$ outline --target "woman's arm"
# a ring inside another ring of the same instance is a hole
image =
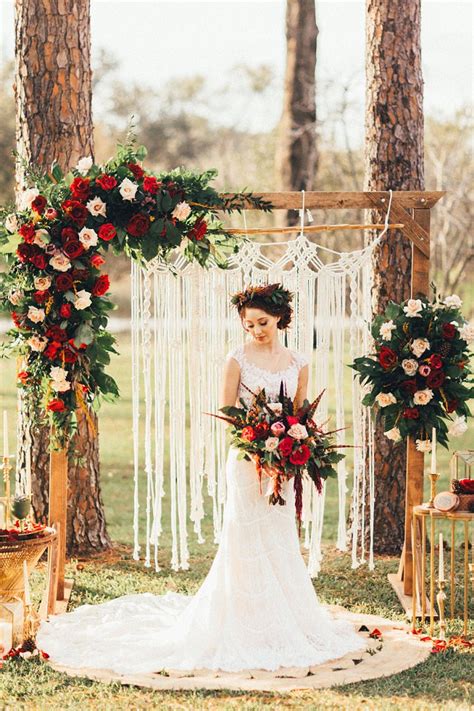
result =
[[[294,399],[295,405],[295,411],[302,405],[304,401],[307,396],[307,389],[309,373],[309,369],[308,365],[304,365],[299,371],[297,391]]]
[[[225,363],[223,376],[221,384],[220,395],[220,402],[219,407],[229,406],[233,406],[236,404],[240,378],[240,367],[237,361],[233,357],[228,357]]]

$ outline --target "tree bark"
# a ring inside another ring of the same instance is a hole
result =
[[[287,55],[282,116],[280,120],[276,159],[279,189],[287,191],[296,190],[312,190],[317,164],[316,139],[316,112],[315,79],[317,41],[318,29],[316,23],[314,0],[287,0],[286,23]],[[288,224],[296,224],[298,217],[295,211],[289,211],[287,218]]]
[[[16,0],[15,29],[15,57],[16,138],[18,157],[48,170],[55,160],[65,171],[82,156],[93,155],[93,130],[91,104],[90,31],[90,8],[88,0]],[[94,413],[89,413],[97,434],[87,427],[82,413],[78,413],[78,432],[74,439],[72,449],[76,456],[69,464],[68,479],[69,490],[67,540],[67,553],[83,553],[104,550],[111,545],[106,529],[105,517],[99,482],[99,455],[97,418]],[[49,498],[49,428],[31,428],[32,449],[31,466],[33,477],[32,488],[33,510],[38,521],[46,521]],[[24,167],[18,159],[16,170],[17,191],[24,187]],[[25,464],[21,459],[23,449],[20,445],[19,468]],[[20,435],[24,442],[26,435],[24,431]]]
[[[424,190],[424,148],[423,87],[420,34],[420,12],[421,0],[366,0],[366,105],[365,190]],[[405,483],[406,469],[406,446],[396,445],[385,437],[382,418],[378,413],[375,428],[375,549],[377,553],[398,554],[402,549],[404,534]],[[389,300],[398,302],[410,297],[410,280],[412,256],[412,243],[399,232],[391,231],[374,251],[373,263],[374,281],[372,296],[373,315],[383,312]],[[376,213],[370,216],[379,222],[383,216]]]

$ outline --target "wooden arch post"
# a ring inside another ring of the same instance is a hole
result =
[[[393,191],[390,214],[397,227],[412,243],[411,295],[428,294],[429,283],[430,233],[430,211],[445,193],[438,191]],[[391,580],[401,601],[412,594],[412,567],[411,520],[413,507],[422,503],[423,495],[424,454],[417,451],[413,439],[409,438],[407,444],[405,527],[405,537],[398,576],[391,576]],[[56,600],[63,602],[60,609],[64,609],[66,587],[64,577],[66,550],[67,501],[67,454],[64,450],[52,453],[50,463],[50,498],[49,521],[51,525],[60,523]],[[390,196],[388,192],[305,192],[305,206],[311,210],[324,209],[365,209],[386,212]],[[299,210],[302,205],[301,192],[272,192],[256,194],[272,204],[274,209],[285,210]],[[340,229],[360,229],[371,225],[343,225]],[[281,232],[281,229],[264,228],[261,233]],[[256,209],[252,204],[246,203],[246,209]],[[316,225],[311,231],[317,231]]]

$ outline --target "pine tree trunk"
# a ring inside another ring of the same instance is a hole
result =
[[[424,153],[423,86],[420,37],[420,12],[421,0],[366,0],[366,133],[365,160],[365,190],[424,190]],[[375,549],[377,553],[397,554],[402,550],[404,534],[406,446],[394,444],[384,436],[381,416],[377,416],[375,435]],[[372,308],[374,314],[382,313],[389,300],[398,302],[410,297],[410,282],[412,255],[411,242],[400,233],[392,231],[375,250],[373,259],[374,281]],[[379,222],[382,215],[374,213],[371,217]]]
[[[16,69],[15,76],[16,117],[16,140],[19,157],[48,169],[56,160],[64,170],[75,164],[80,157],[93,155],[93,130],[91,108],[90,27],[90,9],[88,0],[16,0],[15,32]],[[81,457],[83,461],[70,461],[68,478],[69,488],[67,546],[68,553],[85,553],[103,550],[111,545],[106,529],[105,517],[99,482],[99,454],[97,417],[91,412],[91,418],[95,425],[96,436],[85,426],[84,417],[79,413],[78,433],[74,439],[72,450]],[[32,485],[33,509],[37,520],[47,520],[49,477],[49,429],[43,428],[31,428],[32,450],[31,464],[33,479]],[[24,186],[24,173],[22,165],[18,161],[16,178],[18,190]],[[19,466],[24,465],[20,457]],[[21,436],[24,441],[25,431]]]
[[[279,189],[286,191],[299,190],[312,190],[317,164],[316,141],[316,110],[315,87],[316,54],[318,29],[316,24],[314,0],[287,0],[286,24],[287,54],[282,117],[280,121],[276,160]],[[288,224],[294,224],[299,219],[294,210],[288,213]]]

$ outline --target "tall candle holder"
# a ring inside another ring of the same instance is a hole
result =
[[[3,473],[4,489],[5,497],[4,495],[5,505],[5,527],[8,528],[10,524],[11,520],[10,515],[11,517],[11,499],[10,478],[10,474],[12,467],[10,463],[10,457],[7,455],[3,455]]]
[[[429,472],[428,476],[430,477],[430,497],[429,502],[425,505],[427,508],[434,509],[434,499],[436,496],[436,482],[440,477],[440,473]]]

